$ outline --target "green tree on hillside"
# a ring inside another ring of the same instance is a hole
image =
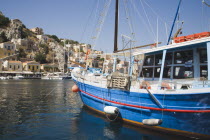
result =
[[[10,22],[9,18],[4,16],[5,15],[1,15],[0,13],[0,28],[3,28],[8,26]]]
[[[42,52],[46,54],[50,53],[49,52],[49,48],[47,44],[40,44],[40,47],[44,50]]]
[[[0,35],[0,43],[9,41],[6,36],[5,33],[6,32],[2,32]]]
[[[60,39],[55,35],[49,35],[47,36],[53,39],[59,43],[60,41]]]
[[[18,58],[26,58],[27,54],[25,52],[23,48],[19,48],[18,51],[19,53]]]
[[[42,53],[41,54],[40,52],[36,54],[35,57],[35,61],[40,63],[41,64],[46,63],[46,55]]]

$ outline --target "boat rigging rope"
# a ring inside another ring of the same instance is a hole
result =
[[[79,42],[81,42],[83,39],[85,33],[89,24],[90,19],[91,21],[91,17],[93,14],[93,12],[95,8],[94,7],[96,6],[93,6],[92,8],[92,12],[91,10],[89,17],[88,15],[88,19],[85,26],[83,31]],[[98,7],[98,6],[97,5],[97,7]],[[96,9],[97,9],[97,8],[96,7]]]
[[[99,21],[100,16],[98,17],[97,18],[97,13],[100,13],[99,8],[99,6],[100,0],[97,1],[97,6],[95,11],[95,15],[93,21]],[[92,39],[94,35],[94,30],[92,30],[91,37],[90,38]],[[97,28],[97,24],[95,24],[94,27],[95,30]]]
[[[98,21],[98,26],[100,27],[96,28],[96,35],[97,36],[93,37],[94,40],[93,45],[93,49],[92,47],[93,51],[96,45],[102,29],[103,25],[109,9],[111,2],[111,0],[108,0],[105,4],[103,9],[101,13]]]
[[[51,94],[57,87],[56,85],[49,93],[44,96],[44,98],[45,98]]]
[[[151,6],[145,1],[144,2],[151,10],[158,18],[159,19],[164,23],[167,24],[165,20],[160,16],[156,13],[158,12],[155,12]]]
[[[155,38],[157,38],[152,28],[152,26],[149,19],[144,6],[142,0],[140,0],[143,10],[149,25],[154,38]],[[155,41],[156,43],[156,40],[154,39]]]
[[[150,32],[150,28],[148,27],[148,24],[145,22],[144,18],[142,16],[138,10],[135,4],[131,1],[132,5],[133,5],[134,9],[138,15],[142,20],[144,25],[144,23],[147,29]],[[156,40],[154,39],[154,40]],[[155,42],[156,42],[156,41]]]
[[[135,35],[133,25],[130,14],[129,15],[129,11],[127,5],[127,0],[124,0],[124,6],[127,22],[128,20],[128,23],[130,30],[133,40],[135,40]]]
[[[56,85],[49,93],[44,96],[44,98],[45,98],[51,94],[57,87]],[[63,80],[67,79],[66,78],[65,76]]]

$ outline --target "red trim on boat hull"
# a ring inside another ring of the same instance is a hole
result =
[[[121,105],[128,106],[136,108],[140,108],[154,110],[160,111],[175,112],[190,113],[210,113],[210,110],[186,110],[170,109],[165,109],[150,107],[135,105],[123,103],[109,100],[102,98],[99,97],[91,94],[81,90],[80,91],[88,95],[98,99],[112,103],[118,104]]]

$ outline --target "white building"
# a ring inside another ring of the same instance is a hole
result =
[[[41,41],[46,43],[49,42],[49,37],[46,35],[36,35],[37,38]]]
[[[16,50],[20,48],[20,46],[24,48],[25,49],[29,48],[28,47],[28,39],[12,39],[11,42],[15,44],[15,48]]]

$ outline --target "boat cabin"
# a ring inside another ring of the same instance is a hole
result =
[[[152,49],[143,51],[144,52],[141,53],[145,55],[141,73],[140,74],[140,77],[142,77],[148,80],[157,80],[160,78],[161,72],[162,62],[165,61],[164,65],[164,69],[162,74],[162,78],[165,79],[174,79],[199,78],[203,77],[208,79],[208,58],[207,53],[208,51],[210,55],[209,47],[210,49],[210,37],[206,37],[206,38],[197,39],[188,41],[184,41],[165,46]],[[163,60],[163,52],[166,51],[165,60]]]

